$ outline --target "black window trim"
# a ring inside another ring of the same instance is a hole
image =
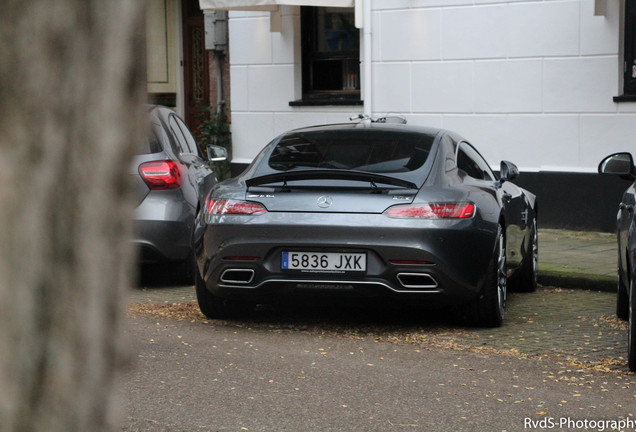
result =
[[[462,169],[459,166],[459,152],[464,146],[468,147],[474,151],[484,163],[488,170],[486,172],[492,179],[477,178],[467,173],[466,174],[475,180],[491,182],[492,181],[496,181],[497,177],[487,161],[472,144],[465,140],[458,141],[457,148],[455,154],[455,162],[458,169]],[[468,153],[466,157],[470,157]]]
[[[289,106],[295,107],[308,106],[359,106],[364,104],[361,98],[361,89],[346,92],[340,91],[316,91],[308,90],[309,72],[308,64],[312,57],[309,53],[314,50],[311,47],[313,40],[313,35],[315,15],[318,7],[301,6],[301,51],[302,59],[301,63],[302,91],[302,95],[300,100],[289,101]],[[360,49],[357,50],[356,57],[359,65],[360,57]],[[342,58],[343,54],[334,54],[333,58]],[[350,56],[352,52],[345,52],[344,56]],[[320,54],[315,54],[312,56],[320,56]],[[361,76],[360,71],[357,75]]]

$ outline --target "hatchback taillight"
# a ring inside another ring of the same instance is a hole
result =
[[[208,198],[206,202],[205,209],[206,214],[211,215],[224,215],[228,214],[235,215],[256,215],[266,213],[267,209],[260,203],[229,199],[218,199],[216,200]]]
[[[461,202],[457,203],[433,203],[415,204],[397,205],[389,208],[383,213],[387,216],[393,218],[437,219],[470,218],[474,216],[476,208],[474,204],[469,202]]]
[[[181,163],[173,160],[164,160],[162,161],[153,161],[142,163],[138,169],[140,176],[151,190],[157,190],[176,189],[180,187],[183,182],[185,169]]]

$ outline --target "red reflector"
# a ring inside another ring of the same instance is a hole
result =
[[[208,199],[205,207],[206,211],[206,214],[213,215],[235,214],[236,215],[256,215],[266,213],[267,209],[261,204],[253,202],[242,201],[229,199],[227,200],[222,199],[218,200]]]
[[[399,205],[391,207],[384,212],[386,216],[394,218],[408,218],[431,219],[472,218],[475,213],[475,204],[466,202],[458,203],[428,203],[413,205]]]
[[[140,176],[151,190],[157,190],[176,189],[180,187],[183,181],[183,174],[184,168],[179,162],[170,160],[166,160],[162,161],[154,161],[142,163],[138,169]]]
[[[233,261],[256,261],[260,259],[259,257],[247,256],[228,256],[230,257],[225,257],[222,259]]]
[[[391,264],[398,265],[432,265],[435,263],[427,261],[407,260],[390,260]]]

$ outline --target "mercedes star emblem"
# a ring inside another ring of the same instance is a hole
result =
[[[320,196],[317,201],[318,206],[322,208],[327,208],[331,206],[333,202],[333,199],[329,196]]]

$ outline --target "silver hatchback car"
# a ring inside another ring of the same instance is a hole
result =
[[[207,160],[203,156],[195,140],[183,121],[176,113],[167,107],[157,106],[149,106],[147,110],[150,126],[148,138],[138,149],[130,168],[130,173],[134,178],[137,205],[134,218],[134,233],[133,242],[138,247],[140,263],[173,262],[183,281],[192,282],[193,268],[192,237],[195,217],[201,207],[210,188],[218,182],[209,162],[226,160],[227,152],[223,147],[209,146]]]

